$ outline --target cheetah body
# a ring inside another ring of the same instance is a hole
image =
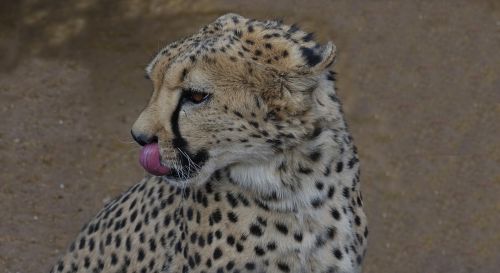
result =
[[[155,90],[149,105],[136,122],[133,129],[144,134],[155,134],[161,147],[162,162],[176,170],[175,176],[148,176],[110,203],[87,224],[53,268],[52,272],[184,272],[234,272],[296,272],[305,273],[360,272],[367,242],[367,230],[360,189],[358,156],[345,124],[340,104],[334,89],[334,74],[326,69],[334,62],[334,45],[318,46],[307,33],[274,21],[256,22],[232,13],[221,17],[191,37],[169,45],[157,55],[147,69]],[[181,106],[182,95],[171,90],[198,89],[208,87],[212,99],[204,105]],[[188,87],[173,82],[189,82]]]

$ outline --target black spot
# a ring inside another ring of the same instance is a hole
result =
[[[139,261],[140,261],[144,260],[145,256],[145,253],[143,249],[141,248],[139,248],[137,259]]]
[[[254,270],[256,267],[255,263],[249,262],[245,264],[245,268],[248,270]]]
[[[362,225],[361,224],[361,220],[359,216],[357,214],[355,217],[355,224],[358,226]]]
[[[360,197],[358,195],[357,200],[357,205],[360,207],[362,207],[362,201]]]
[[[235,213],[231,211],[230,213],[229,211],[227,215],[229,220],[234,223],[238,222],[238,217]]]
[[[270,210],[269,206],[268,206],[260,200],[258,199],[254,199],[255,204],[260,208],[266,211],[269,211]]]
[[[299,26],[295,23],[291,25],[287,32],[290,33],[294,33],[298,31],[299,30]]]
[[[327,79],[331,81],[336,81],[336,75],[337,73],[333,71],[329,71],[328,76],[327,74]]]
[[[319,160],[320,159],[322,155],[320,151],[318,150],[314,151],[309,155],[309,157],[310,159],[315,162]]]
[[[95,242],[93,238],[91,238],[88,243],[89,251],[93,251],[93,250],[95,246]]]
[[[341,250],[337,249],[334,249],[333,252],[334,256],[338,259],[341,260],[343,258],[343,254],[342,254]]]
[[[301,165],[299,165],[299,167],[298,172],[304,174],[309,174],[313,172],[313,170],[309,168],[305,167]]]
[[[351,169],[353,168],[355,164],[359,161],[358,158],[354,157],[350,159],[348,163],[348,167]]]
[[[318,235],[317,237],[316,235],[315,246],[319,248],[324,246],[326,243],[325,239],[321,236]]]
[[[131,250],[131,240],[129,235],[126,240],[126,250],[129,251]]]
[[[112,253],[111,258],[111,263],[112,265],[116,265],[118,261],[118,259],[115,253]]]
[[[235,244],[235,240],[234,236],[230,235],[226,238],[226,242],[229,243],[227,244],[233,246]]]
[[[121,246],[121,238],[120,234],[117,234],[115,237],[115,247],[118,248]],[[92,240],[93,242],[93,239]]]
[[[277,247],[275,242],[271,242],[266,245],[268,246],[266,246],[269,251],[274,251]]]
[[[337,231],[335,227],[329,227],[327,230],[327,234],[330,239],[334,239],[335,235],[336,235]]]
[[[266,143],[271,143],[273,147],[277,148],[282,144],[282,140],[278,139],[268,139],[267,138]]]
[[[283,272],[290,272],[290,268],[286,263],[278,262],[277,265],[278,269]]]
[[[261,256],[265,255],[265,250],[262,248],[258,246],[255,246],[254,250],[257,256]]]
[[[297,242],[301,242],[303,239],[303,234],[301,233],[296,233],[294,234],[294,238]]]
[[[289,234],[288,233],[288,229],[286,225],[281,223],[276,223],[275,226],[279,232],[280,232],[285,235]]]
[[[156,242],[152,237],[149,241],[150,250],[153,252],[156,250]]]
[[[222,255],[223,254],[221,249],[220,248],[216,247],[213,254],[213,259],[215,260],[219,259]]]
[[[193,257],[191,256],[190,255],[188,260],[189,266],[190,268],[194,268],[195,266],[195,262]]]
[[[262,229],[260,228],[261,227],[255,224],[251,224],[250,228],[250,232],[252,235],[257,236],[259,237],[263,235]]]
[[[236,248],[238,252],[242,252],[244,249],[243,245],[242,245],[239,243],[237,243],[236,246]]]
[[[201,234],[198,239],[198,244],[200,247],[204,247],[205,245],[205,240],[203,236]]]
[[[89,268],[90,266],[90,259],[88,256],[84,258],[84,266],[85,268]]]
[[[85,237],[82,237],[79,244],[79,249],[83,249],[85,247],[86,241]],[[109,233],[108,236],[111,236]]]
[[[256,128],[259,128],[259,124],[257,122],[253,121],[249,121],[249,124]]]
[[[197,240],[197,233],[195,232],[193,233],[192,233],[190,238],[191,242],[191,243],[195,243]]]
[[[334,208],[331,209],[331,213],[332,217],[336,220],[339,220],[340,218],[340,214],[338,210]]]
[[[207,235],[207,242],[210,246],[212,244],[213,240],[213,233],[211,232],[210,231]]]
[[[304,42],[308,42],[314,39],[314,33],[309,33],[302,38],[302,39]]]
[[[226,266],[226,270],[230,271],[234,266],[235,265],[234,261],[229,261]]]
[[[313,208],[318,208],[322,206],[323,205],[323,201],[321,199],[317,198],[313,199],[311,202],[311,206],[312,204]]]
[[[60,272],[62,272],[64,268],[64,264],[61,260],[58,264],[57,270]]]
[[[335,189],[333,185],[332,184],[329,188],[328,193],[328,198],[330,198],[330,200],[333,196],[335,192]]]
[[[330,99],[334,102],[339,103],[339,101],[338,97],[334,94],[330,94],[328,95]]]
[[[197,251],[195,254],[195,262],[198,266],[199,265],[201,261],[201,257],[199,253]]]
[[[137,210],[134,210],[131,215],[130,218],[130,222],[134,222],[136,218],[138,213]]]
[[[169,225],[171,221],[171,217],[170,214],[166,214],[168,215],[165,215],[163,223],[164,227],[168,226]]]
[[[221,221],[222,217],[222,215],[220,209],[216,209],[212,214],[211,216],[212,220],[216,223],[219,223]]]
[[[227,192],[226,194],[226,198],[231,206],[234,208],[235,207],[238,205],[238,201],[236,197],[230,192]]]
[[[341,161],[337,163],[336,168],[336,172],[338,173],[342,172],[343,168],[343,162]]]
[[[313,139],[317,137],[321,134],[323,130],[320,126],[316,126],[313,131],[311,135],[311,139]]]
[[[357,255],[356,260],[357,264],[360,265],[361,265],[362,261],[362,257],[359,255]]]
[[[331,167],[330,166],[326,166],[324,173],[324,176],[329,176],[331,173]]]
[[[321,62],[321,55],[316,54],[313,49],[305,47],[301,47],[300,49],[303,57],[304,57],[308,65],[311,66],[311,67],[316,65]]]
[[[261,225],[266,226],[267,226],[267,220],[264,218],[260,216],[257,216],[257,220]]]
[[[345,198],[349,198],[350,194],[349,189],[350,188],[344,187],[343,191],[343,195]]]
[[[214,194],[214,201],[219,202],[220,202],[220,194],[221,193],[217,192]]]

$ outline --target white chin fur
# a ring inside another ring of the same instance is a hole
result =
[[[176,179],[172,179],[165,176],[161,178],[166,182],[177,187],[186,187],[192,185],[201,185],[205,183],[211,176],[215,171],[216,169],[215,165],[212,160],[208,160],[203,166],[200,171],[190,178],[185,180]]]
[[[277,170],[276,166],[281,163],[281,158],[278,156],[268,161],[264,161],[259,163],[244,163],[236,164],[230,168],[230,175],[233,180],[238,181],[240,185],[262,194],[274,191],[280,192],[281,184],[280,176]]]

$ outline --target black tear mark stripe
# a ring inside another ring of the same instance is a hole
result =
[[[182,105],[183,96],[184,96],[182,92],[181,95],[179,99],[176,107],[171,117],[171,128],[174,135],[173,142],[173,144],[174,148],[178,148],[180,149],[185,148],[187,147],[187,143],[185,139],[183,139],[180,133],[179,124],[179,115]]]
[[[177,105],[171,117],[171,124],[172,130],[174,137],[172,141],[174,148],[182,150],[185,153],[192,159],[192,161],[201,167],[208,159],[209,156],[207,151],[204,149],[199,150],[196,155],[190,154],[188,147],[188,143],[182,136],[180,132],[179,125],[179,114],[182,107],[182,101],[184,97],[184,91],[180,97],[178,101]],[[183,166],[189,166],[189,162],[187,158],[179,152],[177,152]]]

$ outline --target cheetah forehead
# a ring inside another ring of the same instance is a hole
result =
[[[230,62],[285,72],[307,73],[316,70],[321,70],[333,63],[335,56],[335,46],[330,42],[322,46],[315,41],[312,33],[307,33],[301,30],[295,25],[289,25],[283,24],[279,21],[260,21],[246,18],[236,14],[227,14],[220,17],[213,22],[205,26],[193,35],[169,44],[158,53],[146,68],[146,72],[151,78],[162,77],[164,73],[176,64],[184,66],[200,62],[215,62],[223,58]]]

